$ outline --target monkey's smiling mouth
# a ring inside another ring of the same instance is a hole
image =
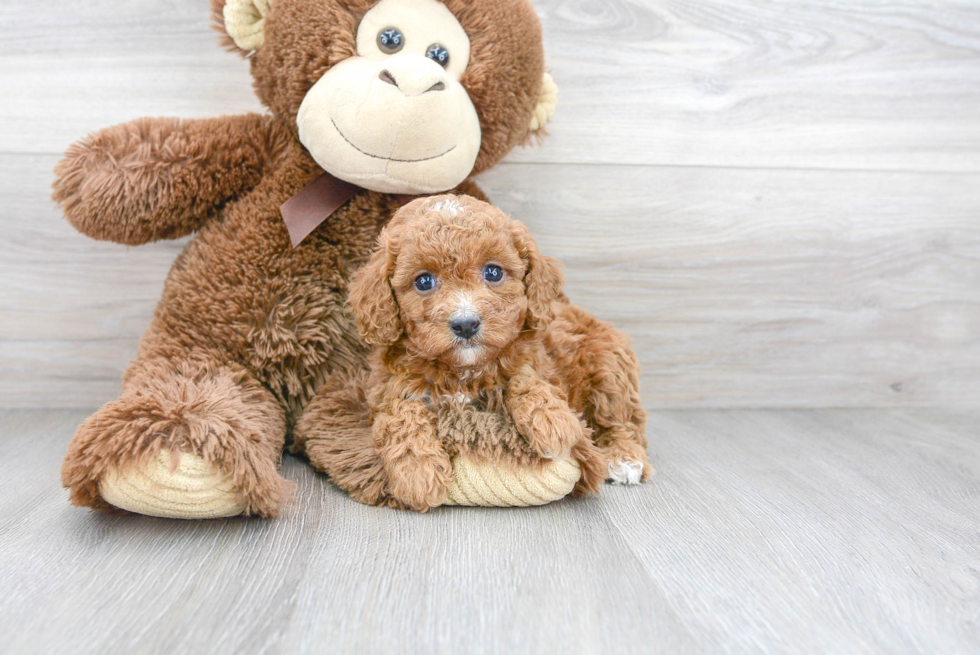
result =
[[[331,116],[331,121],[337,132],[346,142],[359,152],[370,157],[383,160],[404,163],[411,163],[422,162],[432,160],[443,156],[455,149],[456,145],[454,145],[444,152],[434,156],[417,159],[401,159],[390,157],[383,157],[364,151],[354,144],[341,130],[333,118]]]

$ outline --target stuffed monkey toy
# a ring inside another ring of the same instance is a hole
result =
[[[123,378],[122,394],[84,422],[71,441],[61,475],[75,505],[184,518],[205,518],[245,514],[274,517],[289,497],[288,483],[277,472],[283,449],[304,409],[324,386],[364,369],[367,349],[344,306],[350,275],[367,260],[382,227],[409,196],[454,190],[483,198],[469,177],[491,168],[515,146],[539,134],[555,108],[556,88],[545,70],[540,23],[529,0],[212,0],[212,13],[227,45],[249,59],[256,92],[269,113],[199,119],[145,118],[104,129],[71,146],[57,167],[53,196],[74,228],[93,238],[132,246],[196,233],[172,267],[151,324]],[[565,480],[577,477],[574,461],[553,461],[545,471]],[[495,463],[460,461],[460,470],[492,470]],[[545,501],[563,496],[575,480],[551,488]],[[509,468],[500,475],[522,475]]]

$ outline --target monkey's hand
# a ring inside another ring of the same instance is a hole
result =
[[[79,231],[96,239],[135,245],[161,239],[178,238],[199,229],[223,204],[256,185],[283,142],[271,118],[255,114],[237,116],[201,119],[143,118],[101,130],[71,146],[55,169],[56,179],[53,185],[53,199],[61,205],[68,220]]]

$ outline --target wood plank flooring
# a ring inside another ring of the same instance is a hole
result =
[[[733,652],[826,653],[970,653],[980,649],[980,413],[930,410],[698,410],[654,412],[651,417],[652,454],[659,474],[640,488],[606,487],[599,497],[531,509],[495,510],[444,507],[425,516],[358,505],[296,458],[286,457],[283,473],[299,485],[295,506],[277,520],[174,521],[141,517],[110,517],[70,507],[56,481],[61,455],[74,428],[87,414],[80,411],[7,411],[0,413],[0,470],[6,491],[0,498],[0,621],[4,652],[251,653],[706,653]]]

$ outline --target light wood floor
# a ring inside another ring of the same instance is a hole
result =
[[[282,471],[299,485],[295,507],[276,521],[238,519],[202,522],[107,516],[72,508],[56,483],[60,457],[84,411],[7,411],[0,414],[0,632],[3,652],[72,653],[648,653],[790,652],[809,653],[964,653],[980,651],[980,413],[916,410],[696,410],[653,413],[650,431],[658,475],[640,488],[606,487],[599,497],[531,509],[498,510],[443,508],[425,516],[358,505],[295,458],[287,458]]]

